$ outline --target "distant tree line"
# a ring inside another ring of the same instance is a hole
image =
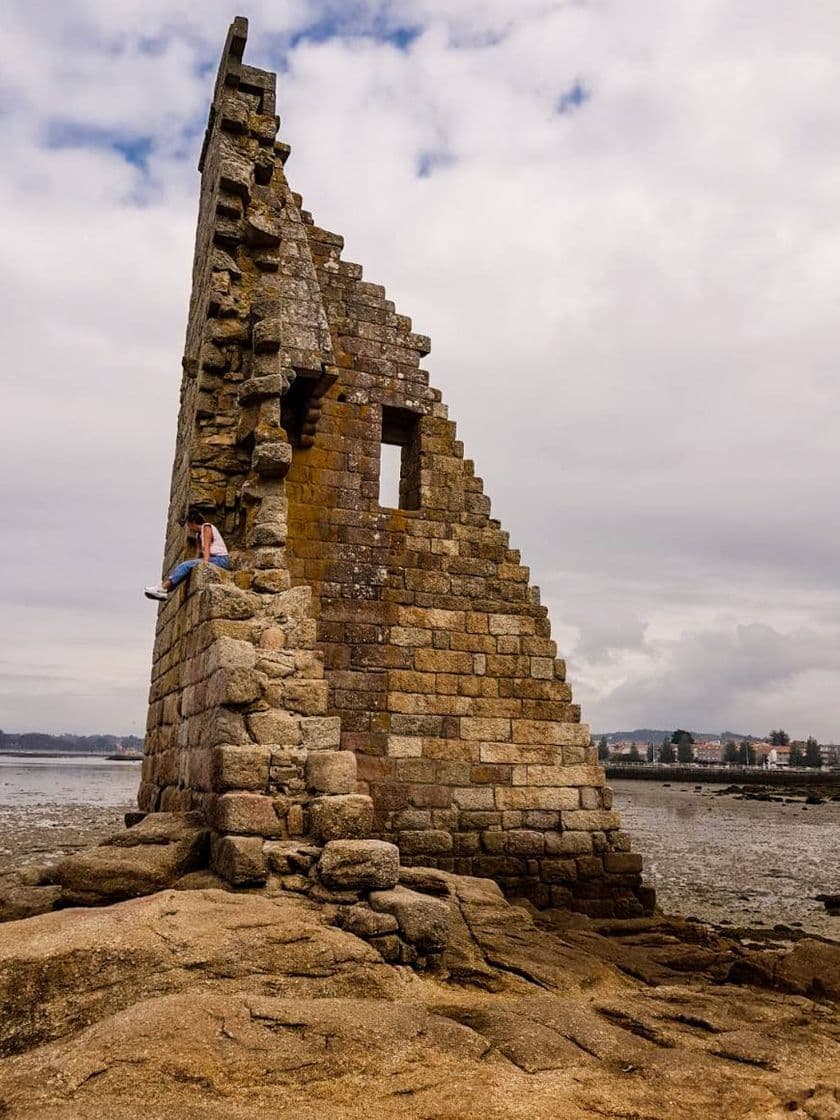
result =
[[[11,734],[0,731],[0,752],[57,752],[95,754],[112,754],[119,745],[138,751],[142,749],[142,739],[136,736],[96,735],[85,736],[68,734],[54,735],[36,732]]]
[[[652,743],[648,744],[643,755],[634,741],[629,752],[611,756],[607,735],[603,735],[598,742],[598,759],[603,762],[611,760],[635,763],[657,761],[665,764],[680,763],[691,763],[695,761],[695,740],[691,733],[684,729],[677,729],[670,736],[664,738],[657,752]],[[819,768],[823,765],[819,742],[812,736],[807,739],[804,750],[796,743],[791,744],[790,736],[782,729],[770,731],[767,741],[774,747],[790,746],[789,763],[790,767],[802,767]],[[754,743],[746,739],[738,743],[730,738],[724,745],[722,762],[733,765],[753,766],[759,763]]]

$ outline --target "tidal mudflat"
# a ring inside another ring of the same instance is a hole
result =
[[[696,916],[713,923],[740,926],[771,926],[783,924],[836,938],[840,936],[840,918],[829,916],[815,895],[840,890],[840,865],[837,854],[840,837],[840,801],[806,806],[798,799],[786,803],[743,800],[718,795],[722,786],[666,785],[648,781],[611,781],[624,829],[632,836],[634,848],[644,856],[646,880],[656,887],[659,905],[667,913]]]
[[[48,863],[67,853],[89,845],[123,826],[123,813],[134,808],[140,768],[139,762],[115,762],[99,757],[42,757],[0,756],[0,874],[30,863]]]

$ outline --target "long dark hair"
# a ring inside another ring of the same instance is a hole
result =
[[[185,522],[201,526],[205,523],[205,519],[201,513],[194,507],[190,507],[187,511],[186,515]]]

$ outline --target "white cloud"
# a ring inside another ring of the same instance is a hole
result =
[[[816,2],[804,13],[778,0],[731,5],[643,0],[640,4],[421,0],[344,5],[252,3],[250,61],[277,66],[289,34],[339,16],[345,37],[297,43],[277,84],[283,136],[294,145],[288,174],[319,222],[346,235],[346,258],[360,261],[435,344],[427,365],[447,399],[495,505],[546,593],[572,680],[594,726],[676,724],[840,736],[834,699],[840,631],[836,351],[834,303],[840,283],[838,133],[832,118],[840,87],[831,47],[840,29],[837,6]],[[23,673],[52,681],[49,706],[18,677],[0,696],[0,726],[127,731],[143,718],[151,616],[135,589],[157,573],[174,427],[198,182],[194,164],[215,59],[233,10],[223,2],[74,0],[37,5],[11,0],[4,13],[7,54],[0,139],[8,153],[0,184],[6,231],[0,250],[4,296],[2,629]],[[150,141],[146,172],[108,146],[107,137]],[[418,29],[407,50],[369,35]],[[577,82],[590,96],[560,115],[556,106]]]

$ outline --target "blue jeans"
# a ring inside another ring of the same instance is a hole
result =
[[[202,562],[197,559],[192,559],[183,562],[175,567],[167,578],[168,578],[174,588],[186,579],[190,572],[197,564]],[[209,562],[218,567],[225,569],[229,568],[229,556],[211,556]]]

